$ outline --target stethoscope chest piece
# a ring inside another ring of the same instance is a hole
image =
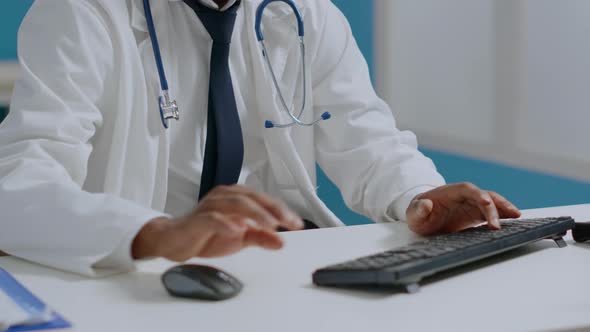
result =
[[[176,100],[171,100],[168,91],[163,91],[162,96],[159,97],[159,106],[161,118],[163,126],[167,129],[169,126],[169,120],[173,119],[178,120],[180,119],[179,112],[179,108],[178,108]]]

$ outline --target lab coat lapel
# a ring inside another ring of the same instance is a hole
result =
[[[300,157],[291,136],[292,128],[286,129],[265,129],[263,134],[270,162],[276,181],[286,189],[297,189],[307,202],[311,216],[318,225],[326,227],[344,225],[341,221],[329,210],[317,196],[315,186]],[[256,94],[258,110],[262,118],[284,123],[290,122],[290,118],[282,111],[277,94],[273,85],[271,76],[267,68],[255,35],[255,31],[252,27],[249,31],[251,59],[252,59],[253,78]],[[254,27],[254,17],[260,1],[244,1],[244,7],[247,26]],[[282,10],[277,7],[272,8],[280,11],[271,11],[269,5],[269,12],[275,20],[285,16]],[[289,25],[282,25],[284,29],[290,29],[284,27]],[[296,80],[292,76],[290,80]],[[292,87],[290,92],[295,91]],[[310,145],[309,150],[314,148]]]
[[[140,0],[129,0],[130,20],[132,28],[133,28],[139,31],[147,33],[148,31],[146,18],[144,13],[142,1]]]

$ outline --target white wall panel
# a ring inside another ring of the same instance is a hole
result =
[[[519,115],[517,119],[520,129],[518,133],[518,143],[524,149],[550,155],[559,158],[575,159],[590,162],[590,155],[588,147],[590,140],[590,0],[580,0],[557,1],[551,0],[529,0],[525,19],[526,59],[526,74],[527,88],[525,92],[527,106]]]
[[[394,0],[382,0],[380,4],[388,7],[386,13],[393,14],[387,22],[387,32],[380,36],[387,41],[377,40],[381,48],[377,54],[382,54],[391,65],[392,71],[380,76],[380,68],[376,70],[380,85],[388,87],[381,90],[382,95],[391,105],[401,126],[432,134],[450,136],[454,138],[488,142],[492,139],[494,134],[493,119],[495,106],[494,47],[494,29],[493,0],[478,1],[470,0]]]
[[[392,107],[401,128],[414,130],[423,146],[590,181],[590,154],[587,148],[590,138],[590,0],[376,0],[376,80],[378,92]]]

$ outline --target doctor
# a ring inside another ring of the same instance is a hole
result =
[[[126,0],[35,1],[19,31],[19,58],[22,75],[15,86],[10,114],[0,128],[0,250],[38,263],[90,276],[132,270],[136,259],[155,256],[180,261],[196,256],[205,257],[228,255],[251,245],[274,249],[283,246],[276,228],[301,229],[305,218],[321,228],[344,225],[316,196],[316,162],[341,189],[348,206],[378,222],[406,220],[411,229],[423,235],[456,231],[485,219],[492,228],[499,228],[499,217],[518,217],[520,212],[500,195],[466,184],[446,185],[430,160],[419,152],[414,134],[397,130],[391,110],[373,91],[366,65],[343,15],[328,0],[295,0],[293,7],[276,2],[263,9],[258,33],[256,15],[262,0]],[[303,53],[297,35],[305,29]],[[264,56],[258,41],[262,35],[267,49]],[[280,126],[296,120],[309,125]],[[299,28],[293,9],[305,24]],[[180,109],[177,121],[174,100]]]

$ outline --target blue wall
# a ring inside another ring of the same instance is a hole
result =
[[[371,73],[373,69],[373,18],[373,12],[374,8],[373,4],[373,0],[332,0],[334,4],[336,4],[348,19],[352,28],[354,35],[359,46],[368,61]]]
[[[534,172],[507,166],[497,163],[479,160],[431,150],[423,150],[423,152],[435,161],[440,172],[451,182],[470,181],[482,187],[502,193],[510,199],[521,208],[534,208],[561,205],[581,204],[590,202],[590,184],[541,172]]]
[[[373,58],[373,39],[372,41],[373,23],[373,2],[370,0],[334,0],[333,2],[338,6],[349,19],[360,47],[369,60]],[[0,35],[0,60],[16,59],[16,37],[19,25],[26,12],[34,0],[4,0],[0,7],[0,26],[2,29]],[[372,61],[368,62],[372,65]]]
[[[0,6],[0,26],[2,33],[0,33],[0,61],[16,59],[16,40],[18,28],[22,19],[33,2],[33,0],[3,0],[3,2]]]

